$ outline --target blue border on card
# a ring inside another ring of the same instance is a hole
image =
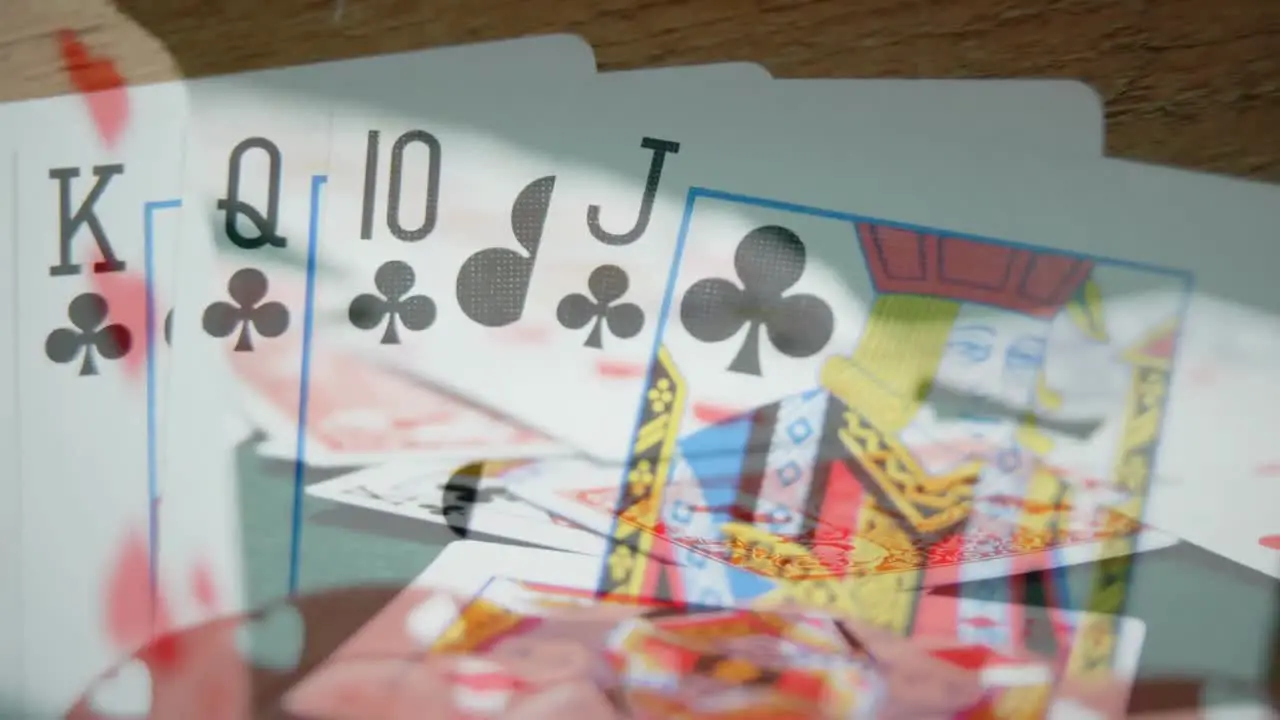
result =
[[[159,529],[158,506],[160,498],[157,438],[158,427],[155,331],[156,326],[155,271],[155,213],[160,210],[181,209],[181,199],[145,202],[143,213],[144,239],[145,314],[147,422],[147,467],[150,568],[150,587],[153,604],[157,596],[159,567]]]
[[[643,387],[649,387],[653,381],[657,357],[663,342],[695,204],[698,199],[716,200],[854,223],[871,222],[882,226],[923,233],[945,232],[947,236],[1013,248],[1041,252],[1048,249],[1028,242],[1010,241],[856,214],[695,186],[691,186],[687,193],[685,206],[657,320],[658,326],[650,353],[648,369]],[[1135,269],[1180,280],[1184,285],[1171,374],[1181,346],[1181,336],[1185,326],[1186,314],[1195,286],[1192,271],[1145,263],[1057,249],[1053,252],[1114,267]],[[609,580],[609,561],[616,539],[626,494],[620,492],[608,538],[609,545],[602,557],[597,583],[597,593],[604,593],[611,584]],[[1073,605],[1066,583],[1067,569],[1056,562],[1063,549],[1055,549],[1055,566],[1052,577],[1062,599]],[[626,488],[628,471],[634,461],[634,444],[630,444],[626,463],[622,466],[618,488]],[[638,403],[631,438],[639,432],[644,416],[644,403]],[[1161,420],[1161,430],[1167,415],[1168,399]],[[865,264],[868,260],[861,250],[857,249]],[[1157,471],[1158,462],[1152,466],[1152,473]]]
[[[288,586],[289,596],[296,595],[299,579],[302,526],[302,515],[306,467],[306,427],[308,414],[312,343],[314,331],[314,305],[317,263],[317,248],[320,229],[320,214],[321,192],[327,181],[327,175],[317,175],[312,177],[311,185],[304,309],[303,314],[303,331],[294,475],[294,499],[291,520],[290,562]]]

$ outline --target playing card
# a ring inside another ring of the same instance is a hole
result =
[[[1077,631],[1092,619],[1087,613],[1065,612],[1051,619],[1040,610],[1002,604],[911,593],[921,603],[910,627],[889,629],[899,635],[909,635],[917,646],[935,648],[951,662],[962,664],[971,663],[979,656],[990,657],[992,653],[1013,655],[1030,650],[1057,658],[1059,662],[1071,652],[1073,643],[1091,640]],[[465,597],[483,593],[494,576],[518,581],[525,596],[523,607],[536,606],[538,596],[547,597],[550,606],[570,604],[575,596],[584,601],[592,597],[596,571],[586,557],[524,548],[514,548],[473,542],[452,543],[413,585],[417,587],[431,587]],[[1135,677],[1145,630],[1140,620],[1121,617],[1114,640],[1116,650],[1111,672],[1126,684]],[[888,641],[890,634],[863,624],[856,635],[867,642]],[[1063,640],[1049,649],[1038,648],[1041,628]],[[1122,710],[1127,689],[1107,699]],[[999,634],[992,635],[993,618],[1007,623]],[[1069,692],[1085,695],[1083,687]]]
[[[541,483],[546,479],[542,468],[531,462],[479,462],[461,466],[455,463],[406,463],[400,462],[365,469],[308,487],[306,494],[344,504],[361,507],[447,526],[459,537],[489,536],[565,550],[597,554],[603,550],[604,536],[585,531],[518,498],[510,491],[513,486]]]
[[[276,114],[250,96],[234,93],[235,79],[214,78],[191,85],[192,115],[202,120],[190,129],[186,142],[181,229],[185,241],[174,273],[193,281],[181,283],[181,295],[176,304],[174,330],[173,401],[178,413],[170,433],[169,452],[173,463],[208,442],[207,420],[190,413],[187,398],[200,394],[214,400],[224,415],[232,409],[231,358],[243,354],[251,359],[238,362],[264,363],[254,351],[275,342],[299,347],[308,307],[291,297],[283,302],[273,282],[279,268],[266,260],[276,249],[308,244],[307,234],[296,234],[317,211],[328,157],[318,147],[327,142],[327,118]],[[224,272],[217,258],[228,253],[231,247],[245,252],[231,261],[231,273]],[[279,559],[282,590],[288,587],[287,558]]]
[[[571,449],[537,432],[519,426],[405,374],[375,364],[339,347],[317,347],[310,356],[311,383],[309,387],[306,464],[311,467],[355,467],[414,459],[418,464],[459,466],[465,460],[545,457],[571,454]],[[297,429],[294,423],[299,401],[301,351],[296,342],[265,345],[260,352],[233,356],[232,365],[243,391],[246,411],[270,438],[256,449],[263,456],[293,461],[297,456]]]
[[[167,266],[171,244],[153,233],[150,202],[161,188],[174,189],[180,167],[172,156],[148,151],[155,146],[179,147],[185,95],[179,85],[164,85],[135,90],[128,99],[140,118],[108,146],[76,96],[22,104],[15,130],[21,139],[14,178],[16,237],[32,239],[17,244],[17,297],[24,299],[17,326],[18,405],[23,431],[20,444],[22,581],[23,665],[26,707],[39,714],[62,711],[87,679],[173,621],[171,605],[151,604],[168,593],[169,577],[158,571],[156,502],[170,489],[162,480],[156,431],[163,399],[158,391],[167,348],[158,319],[174,298],[169,276],[155,269]],[[217,518],[192,518],[191,534],[204,537]]]

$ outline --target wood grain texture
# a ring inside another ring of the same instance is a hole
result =
[[[71,26],[97,51],[116,57],[126,78],[134,82],[205,75],[548,32],[575,32],[593,43],[601,70],[725,61],[751,61],[763,64],[777,77],[1067,77],[1088,81],[1106,100],[1110,154],[1280,182],[1280,0],[680,0],[121,0],[115,9],[100,0],[8,0],[0,6],[0,100],[49,95],[67,91],[49,31]]]

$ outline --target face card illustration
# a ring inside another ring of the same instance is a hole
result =
[[[150,635],[148,626],[122,632],[103,610],[124,599],[147,606],[155,578],[159,452],[154,434],[159,408],[157,358],[165,341],[154,316],[172,301],[173,289],[166,273],[156,271],[157,258],[146,225],[145,205],[162,189],[176,186],[181,168],[173,153],[154,152],[156,147],[180,147],[184,100],[182,87],[167,84],[137,91],[129,98],[144,120],[130,125],[111,148],[104,147],[79,97],[60,97],[26,106],[15,177],[18,238],[18,297],[23,299],[16,339],[20,377],[17,406],[24,422],[20,476],[29,480],[22,488],[22,547],[43,549],[23,556],[24,660],[28,701],[33,712],[58,712],[88,678]],[[136,548],[132,574],[115,574],[115,560],[124,548]]]
[[[772,409],[742,429],[722,426],[725,436],[704,441],[717,452],[681,446],[688,458],[717,457],[737,441],[744,459],[765,460],[765,468],[741,466],[750,502],[768,502],[776,469],[768,468],[774,429],[783,424],[783,446],[813,434],[821,456],[802,507],[823,526],[850,528],[864,541],[874,537],[890,558],[906,547],[925,548],[959,526],[973,507],[984,516],[1016,516],[983,532],[987,543],[1011,543],[1030,505],[1057,510],[1065,482],[1053,472],[1062,466],[1088,477],[1119,467],[1115,482],[1139,504],[1149,480],[1150,466],[1132,459],[1155,447],[1147,426],[1148,406],[1129,402],[1134,391],[1158,408],[1188,277],[1176,273],[1109,263],[1104,259],[1036,249],[864,217],[694,188],[689,197],[663,313],[639,429],[663,417],[662,439],[637,437],[637,448],[655,448],[632,459],[669,473],[660,449],[706,426],[701,407],[723,405],[723,398]],[[1063,381],[1051,389],[1054,348],[1076,359],[1081,344],[1102,346],[1093,353],[1126,392],[1113,394],[1108,430],[1082,442],[1047,434],[1018,415],[940,417],[931,401],[931,384],[939,377],[969,392],[1058,404],[1082,385]],[[1151,289],[1171,300],[1142,316],[1122,315],[1106,327],[1106,299]],[[789,418],[775,402],[779,397],[803,398],[819,381],[831,395],[822,418]],[[680,259],[683,249],[697,244],[723,254],[727,278],[690,271]],[[656,497],[666,481],[660,477],[627,498]],[[1089,525],[1099,511],[1097,502],[1074,519]],[[994,571],[1017,572],[1012,556]],[[1061,513],[1039,510],[1041,526]],[[961,563],[960,579],[979,568]]]
[[[546,478],[542,483],[512,486],[512,492],[535,505],[605,536],[614,530],[615,519],[654,538],[654,544],[645,548],[643,562],[675,560],[684,570],[661,579],[657,574],[648,575],[639,592],[643,595],[668,593],[676,599],[704,605],[730,605],[765,593],[775,578],[829,579],[834,582],[876,575],[892,575],[909,587],[953,584],[958,578],[985,579],[1090,562],[1102,557],[1160,549],[1177,541],[1173,537],[1110,514],[1106,523],[1062,522],[1054,534],[1039,517],[1049,509],[1031,500],[1016,503],[1022,510],[1014,514],[998,503],[979,503],[964,526],[927,543],[901,535],[883,514],[858,513],[864,495],[856,484],[839,475],[829,489],[817,484],[809,503],[791,507],[741,493],[740,475],[743,459],[724,455],[717,464],[704,457],[675,457],[659,513],[646,518],[643,506],[630,506],[618,516],[619,488],[614,469],[571,461],[550,460],[534,463]],[[726,531],[727,523],[748,527],[784,543],[787,550],[767,549],[739,531]],[[842,526],[830,517],[839,509],[861,523],[856,527]],[[627,478],[653,481],[644,466],[633,469]],[[985,599],[1016,600],[1021,596],[1009,592]],[[1128,542],[1123,549],[1112,544],[1120,539]],[[803,530],[792,532],[787,527],[799,525]]]

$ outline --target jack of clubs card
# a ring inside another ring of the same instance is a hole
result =
[[[823,563],[870,572],[923,571],[922,562],[955,543],[968,552],[965,518],[982,516],[987,540],[1007,547],[1017,533],[1057,532],[1086,543],[1136,535],[1149,483],[1177,332],[1190,278],[1184,273],[695,188],[681,230],[635,441],[635,452],[622,484],[644,477],[644,487],[628,487],[626,497],[664,511],[640,522],[671,536],[683,535],[678,495],[663,491],[674,464],[663,459],[676,451],[702,485],[728,492],[717,527],[698,531],[701,541],[723,543],[718,526],[737,518],[814,547]],[[723,254],[721,274],[683,265],[680,255],[689,249]],[[1071,417],[1097,416],[1091,433],[1074,433],[1051,422],[1065,407]],[[817,542],[836,528],[846,529],[844,542]],[[1001,574],[1023,571],[1012,551]],[[950,571],[967,580],[965,562]],[[1107,545],[1108,554],[1139,551]],[[930,479],[915,486],[905,477]],[[1149,300],[1116,304],[1135,296]]]

